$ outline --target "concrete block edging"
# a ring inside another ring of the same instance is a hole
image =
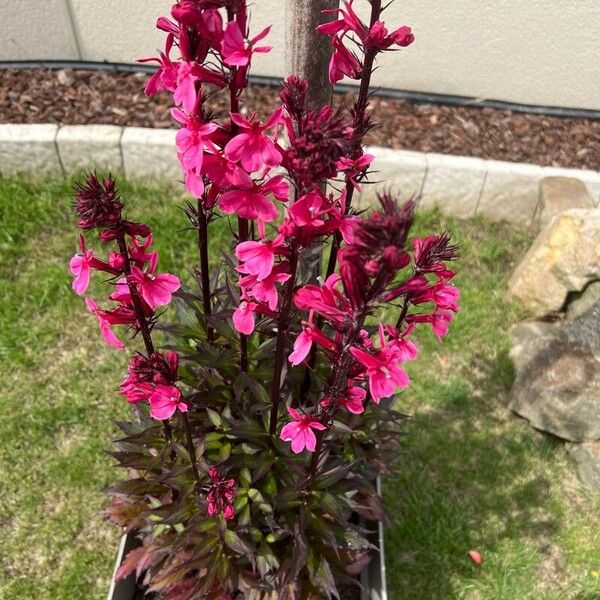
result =
[[[363,207],[371,204],[377,192],[386,189],[404,198],[419,196],[423,207],[439,206],[442,211],[458,217],[467,217],[482,213],[494,220],[511,220],[529,224],[533,218],[539,199],[538,183],[545,176],[566,176],[581,180],[586,186],[595,206],[600,205],[600,171],[550,167],[477,158],[410,151],[371,146],[365,150],[375,156],[373,184],[364,184],[359,201]],[[104,125],[0,124],[0,175],[5,176],[19,172],[30,173],[66,174],[78,168],[96,168],[124,174],[129,178],[182,179],[176,157],[174,129],[158,129]]]

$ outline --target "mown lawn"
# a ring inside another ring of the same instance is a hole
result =
[[[413,416],[406,426],[398,477],[386,482],[386,498],[391,522],[386,531],[388,582],[392,599],[591,599],[600,598],[600,502],[580,485],[562,444],[529,428],[505,411],[506,397],[513,373],[507,357],[509,326],[522,316],[505,298],[506,278],[529,242],[527,235],[513,227],[476,220],[462,223],[429,213],[420,217],[416,227],[421,231],[449,229],[462,248],[457,283],[461,288],[463,309],[445,343],[440,347],[426,331],[421,336],[422,358],[410,366],[414,385],[399,399],[402,409]],[[83,310],[82,300],[71,293],[67,262],[76,247],[76,232],[71,221],[71,182],[0,179],[0,369],[2,417],[0,421],[0,599],[88,600],[105,596],[119,533],[99,516],[105,500],[101,491],[116,475],[105,452],[115,431],[112,420],[126,416],[128,408],[114,392],[124,372],[127,357],[102,345],[95,320]],[[194,238],[177,206],[183,199],[169,189],[122,183],[123,192],[132,213],[160,226],[156,239],[163,268],[178,270],[194,253]],[[474,548],[485,558],[479,567],[471,563],[466,554]],[[213,227],[217,235],[227,234],[225,223]]]

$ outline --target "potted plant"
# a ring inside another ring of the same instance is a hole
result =
[[[394,409],[394,393],[410,384],[402,364],[418,356],[410,334],[418,327],[430,327],[440,340],[457,309],[458,291],[449,283],[455,273],[446,265],[456,254],[447,234],[410,237],[415,201],[397,203],[388,193],[380,196],[378,209],[362,215],[353,206],[354,193],[367,182],[373,157],[363,151],[363,136],[374,126],[368,110],[369,84],[377,53],[413,42],[409,27],[389,32],[381,21],[381,2],[372,0],[369,26],[360,20],[349,2],[318,30],[331,37],[333,50],[328,73],[333,84],[346,75],[361,81],[356,101],[347,110],[310,106],[306,81],[290,76],[281,86],[279,107],[262,123],[242,100],[253,55],[270,49],[262,43],[269,29],[250,37],[244,0],[180,0],[157,26],[167,34],[166,49],[157,60],[160,66],[145,86],[148,95],[168,91],[173,97],[172,117],[180,123],[176,148],[191,199],[184,209],[197,234],[198,264],[188,286],[173,274],[159,272],[159,255],[152,247],[153,233],[147,225],[129,220],[114,180],[91,175],[77,187],[75,208],[81,230],[80,251],[71,261],[75,292],[85,294],[92,270],[108,273],[113,279],[108,305],[86,298],[87,309],[95,314],[107,345],[123,349],[123,326],[140,336],[144,350],[133,354],[119,393],[134,406],[134,420],[118,424],[123,433],[111,454],[126,471],[124,479],[111,487],[107,516],[126,531],[116,581],[134,577],[140,590],[163,600],[206,598],[332,598],[352,585],[358,590],[380,541],[380,524],[386,519],[377,476],[391,472],[403,416]],[[232,226],[231,243],[210,257],[208,244],[214,220],[225,218]],[[216,116],[209,108],[212,95],[227,94],[230,111]],[[94,229],[108,249],[102,259],[87,244]],[[131,597],[121,583],[112,599]]]

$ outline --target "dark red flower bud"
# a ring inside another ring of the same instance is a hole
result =
[[[78,226],[82,229],[86,230],[103,227],[113,227],[121,222],[123,205],[115,186],[115,182],[111,177],[101,182],[95,174],[89,174],[85,183],[77,183],[75,187],[76,196],[75,209],[78,218]]]
[[[123,221],[123,226],[125,231],[128,235],[133,236],[147,237],[151,234],[151,230],[148,225],[143,224],[129,221]]]
[[[299,121],[305,113],[307,108],[306,103],[307,103],[308,83],[305,79],[292,75],[285,80],[280,91],[280,98],[286,110],[294,120]]]

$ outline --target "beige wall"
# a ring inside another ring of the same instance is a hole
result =
[[[376,83],[385,87],[469,96],[534,104],[600,109],[600,0],[398,0],[387,10],[386,21],[391,25],[410,24],[417,38],[415,44],[402,52],[385,54],[380,63],[383,68],[375,76]],[[170,0],[0,0],[0,60],[49,59],[79,59],[133,63],[136,58],[153,55],[156,48],[161,46],[163,35],[153,29],[157,15],[169,13]],[[254,73],[265,75],[282,76],[285,19],[284,0],[255,0],[252,7],[253,31],[267,24],[274,24],[269,41],[276,47],[273,52],[256,60]],[[367,0],[355,0],[357,6],[368,6]]]

